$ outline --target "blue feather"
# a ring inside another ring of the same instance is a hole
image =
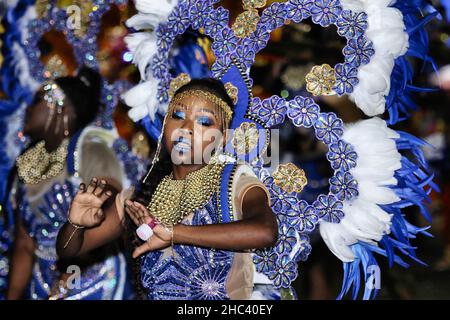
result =
[[[406,54],[396,59],[393,71],[391,77],[391,86],[389,94],[386,98],[386,103],[389,116],[388,124],[392,125],[405,120],[410,117],[410,112],[416,110],[417,106],[411,98],[411,94],[419,92],[429,92],[433,90],[429,88],[420,88],[413,85],[413,78],[414,76],[413,67],[408,60],[409,57],[415,57],[423,61],[423,69],[427,65],[431,65],[434,71],[437,71],[436,63],[428,53],[429,52],[428,45],[429,41],[427,32],[425,30],[425,26],[432,20],[438,17],[438,12],[424,0],[399,0],[393,6],[402,12],[406,29],[409,35],[409,48]],[[423,13],[427,13],[426,17]]]

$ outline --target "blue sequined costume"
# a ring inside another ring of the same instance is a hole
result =
[[[280,292],[271,285],[262,285],[254,282],[256,273],[250,252],[238,252],[185,245],[174,244],[173,251],[170,247],[163,250],[147,252],[141,259],[141,283],[146,292],[147,298],[151,300],[216,300],[239,299],[280,299]],[[183,219],[182,224],[197,226],[236,221],[240,219],[241,213],[235,210],[229,200],[234,199],[238,192],[233,187],[243,181],[238,179],[245,174],[234,164],[228,164],[224,170],[223,177],[231,171],[230,180],[222,179],[221,191],[213,194],[203,207]],[[227,199],[228,205],[224,205],[223,199]],[[255,176],[253,181],[258,181]],[[252,170],[247,166],[246,170]],[[227,185],[232,187],[228,190]]]
[[[115,162],[115,166],[109,170],[126,167],[131,160],[124,161],[124,154],[117,154],[118,150],[113,151],[112,146],[106,146],[98,136],[107,135],[107,131],[99,128],[85,130],[83,134],[74,136],[70,141],[66,168],[62,173],[50,180],[45,180],[36,185],[26,185],[17,181],[12,196],[22,223],[30,237],[34,240],[36,247],[34,254],[34,264],[27,296],[31,299],[48,299],[51,293],[55,293],[54,288],[59,288],[59,282],[62,272],[69,276],[67,280],[68,285],[65,290],[59,292],[54,298],[61,298],[71,300],[107,300],[128,299],[133,297],[126,259],[118,244],[114,243],[98,249],[81,257],[65,261],[58,260],[56,253],[56,240],[59,229],[67,220],[67,215],[70,205],[79,185],[81,177],[86,180],[81,167],[79,173],[77,168],[84,165],[79,163],[82,159],[80,147],[90,143],[92,147],[98,148],[104,159],[94,157],[92,163],[86,162],[91,166],[101,166],[105,164],[101,161]],[[115,154],[118,158],[110,159]],[[110,154],[104,154],[109,149]],[[109,173],[107,168],[103,173]],[[94,133],[89,136],[89,132]]]
[[[208,249],[184,245],[174,245],[173,251],[174,256],[170,253],[166,257],[163,251],[156,251],[147,253],[142,259],[141,272],[141,280],[144,288],[146,289],[148,298],[152,300],[184,299],[189,300],[217,300],[229,299],[225,287],[225,283],[233,261],[233,252],[228,251]],[[219,223],[217,207],[217,193],[213,195],[203,208],[196,210],[190,222],[186,218],[182,223],[192,225],[202,225]]]

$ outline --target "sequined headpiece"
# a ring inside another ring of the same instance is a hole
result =
[[[175,93],[182,87],[188,84],[191,80],[190,76],[185,73],[181,73],[175,78],[170,82],[169,96],[171,100],[171,103],[178,101],[188,96],[193,95],[207,100],[213,103],[221,108],[224,112],[226,121],[229,122],[233,116],[233,112],[229,105],[226,102],[215,95],[203,90],[189,90],[181,93],[175,96]],[[231,82],[227,82],[224,86],[227,93],[234,105],[237,103],[238,97],[238,90]]]

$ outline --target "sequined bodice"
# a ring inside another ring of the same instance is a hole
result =
[[[174,245],[174,252],[175,260],[172,255],[164,252],[171,252],[171,250],[149,252],[141,258],[141,281],[144,288],[147,292],[148,299],[157,300],[177,299],[182,300],[218,300],[229,299],[226,292],[226,280],[232,265],[233,257],[233,252],[220,250],[202,248],[184,245]],[[192,219],[186,219],[181,223],[192,225],[203,225],[220,223],[216,195],[214,194],[203,208],[196,210],[192,216]]]

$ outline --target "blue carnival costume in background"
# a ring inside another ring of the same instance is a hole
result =
[[[129,114],[136,122],[149,116],[152,121],[167,111],[169,86],[174,76],[169,67],[170,49],[176,37],[190,28],[197,30],[203,28],[205,34],[213,39],[212,49],[216,58],[211,71],[212,76],[226,82],[231,81],[238,89],[239,97],[231,125],[236,134],[225,151],[235,159],[247,161],[270,191],[273,210],[278,220],[280,237],[275,247],[255,251],[253,257],[256,271],[266,276],[274,288],[289,288],[297,276],[297,263],[306,260],[311,250],[308,234],[317,228],[330,250],[343,262],[344,275],[341,299],[350,291],[356,300],[364,279],[364,299],[375,298],[379,288],[369,281],[378,266],[375,254],[387,257],[390,264],[409,265],[401,256],[420,262],[410,241],[419,234],[429,235],[424,229],[409,224],[401,209],[418,205],[423,216],[430,220],[426,207],[431,189],[437,189],[421,150],[424,142],[407,133],[394,131],[388,127],[407,118],[416,107],[411,97],[412,92],[427,91],[412,84],[413,72],[407,58],[414,57],[434,65],[428,54],[428,40],[424,25],[438,14],[426,1],[407,0],[292,0],[267,6],[260,15],[256,9],[265,7],[265,1],[243,1],[245,11],[229,27],[229,12],[215,0],[173,1],[136,0],[138,14],[127,21],[128,26],[137,30],[155,30],[132,33],[128,38],[128,45],[140,70],[142,82],[124,95],[125,102],[132,107]],[[253,98],[249,73],[256,54],[266,46],[271,32],[289,21],[298,23],[306,19],[324,27],[335,25],[339,35],[348,40],[343,52],[344,60],[333,67],[326,64],[314,67],[306,77],[308,91],[314,96],[327,95],[347,95],[370,119],[347,125],[333,113],[323,113],[311,96],[297,96],[289,100],[276,96],[263,100]],[[299,186],[302,182],[301,170],[290,164],[282,164],[271,172],[262,166],[261,158],[269,141],[270,129],[280,125],[288,120],[298,127],[313,128],[317,138],[328,147],[327,157],[334,172],[328,193],[320,195],[311,203],[299,199]],[[184,273],[181,265],[163,265],[153,272],[162,272],[170,284],[179,281]],[[224,191],[219,202],[221,222],[232,221],[227,195]],[[231,164],[222,175],[222,190],[226,191],[233,172]],[[249,142],[243,153],[235,142],[240,137]],[[151,274],[154,262],[153,258],[145,258],[145,265]],[[202,279],[193,279],[192,286],[204,288]],[[192,295],[176,297],[185,298],[199,298],[203,295],[195,291]],[[147,287],[154,285],[155,273]],[[379,117],[387,112],[388,121]],[[219,294],[208,298],[224,298]]]
[[[96,61],[97,45],[96,37],[99,31],[101,18],[113,3],[122,4],[124,0],[95,0],[91,2],[98,9],[89,13],[87,29],[80,35],[79,30],[67,28],[68,14],[64,8],[60,8],[52,1],[35,3],[35,0],[18,0],[7,9],[4,21],[5,28],[3,52],[4,60],[1,70],[3,90],[10,100],[0,101],[2,140],[0,151],[1,164],[0,171],[0,198],[3,210],[0,219],[1,243],[0,258],[3,265],[8,266],[7,253],[13,240],[14,219],[12,214],[10,198],[6,189],[7,179],[16,158],[25,146],[25,139],[19,134],[23,125],[24,110],[31,102],[35,92],[45,80],[44,73],[45,69],[39,59],[38,42],[44,33],[52,29],[64,32],[68,41],[72,46],[78,65],[85,65],[97,70],[98,66]],[[118,136],[113,126],[112,113],[117,103],[119,95],[128,84],[120,81],[110,84],[103,80],[102,101],[105,107],[95,122],[95,127],[88,129],[72,137],[69,146],[67,169],[67,180],[63,183],[55,183],[44,196],[45,202],[37,211],[31,212],[22,187],[18,185],[14,197],[20,206],[21,214],[29,233],[38,242],[38,253],[43,254],[37,257],[30,290],[31,299],[47,299],[49,292],[48,284],[55,278],[55,265],[56,257],[54,246],[58,227],[66,218],[68,207],[80,181],[76,179],[77,164],[81,155],[74,153],[79,137],[96,131],[106,139],[120,161],[120,166],[127,175],[122,182],[125,186],[136,183],[145,168],[145,164],[131,153],[126,142]],[[116,251],[111,253],[110,258],[93,266],[82,278],[80,290],[71,291],[71,299],[120,299],[130,297],[130,290],[126,290],[127,264],[122,253]],[[0,276],[0,296],[6,287],[8,268],[4,267]]]
[[[121,170],[119,161],[112,152],[114,137],[108,130],[96,127],[87,127],[70,139],[67,152],[67,167],[62,173],[55,177],[41,182],[37,185],[26,185],[18,180],[12,189],[12,201],[16,206],[23,224],[28,234],[36,243],[35,258],[28,294],[29,299],[61,299],[78,300],[82,299],[97,300],[116,300],[132,298],[132,285],[128,277],[126,258],[116,243],[105,246],[90,255],[64,262],[59,261],[56,252],[56,239],[59,229],[67,220],[67,216],[71,203],[81,181],[90,179],[86,174],[93,162],[97,166],[101,165],[103,169],[101,174],[112,177],[118,181],[124,174]],[[62,270],[68,273],[82,272],[77,286],[75,281],[68,288],[59,285]],[[95,155],[89,155],[89,161],[84,158],[83,152],[92,152],[94,148],[98,150]],[[82,151],[90,143],[90,150]],[[78,270],[72,268],[78,266]]]

